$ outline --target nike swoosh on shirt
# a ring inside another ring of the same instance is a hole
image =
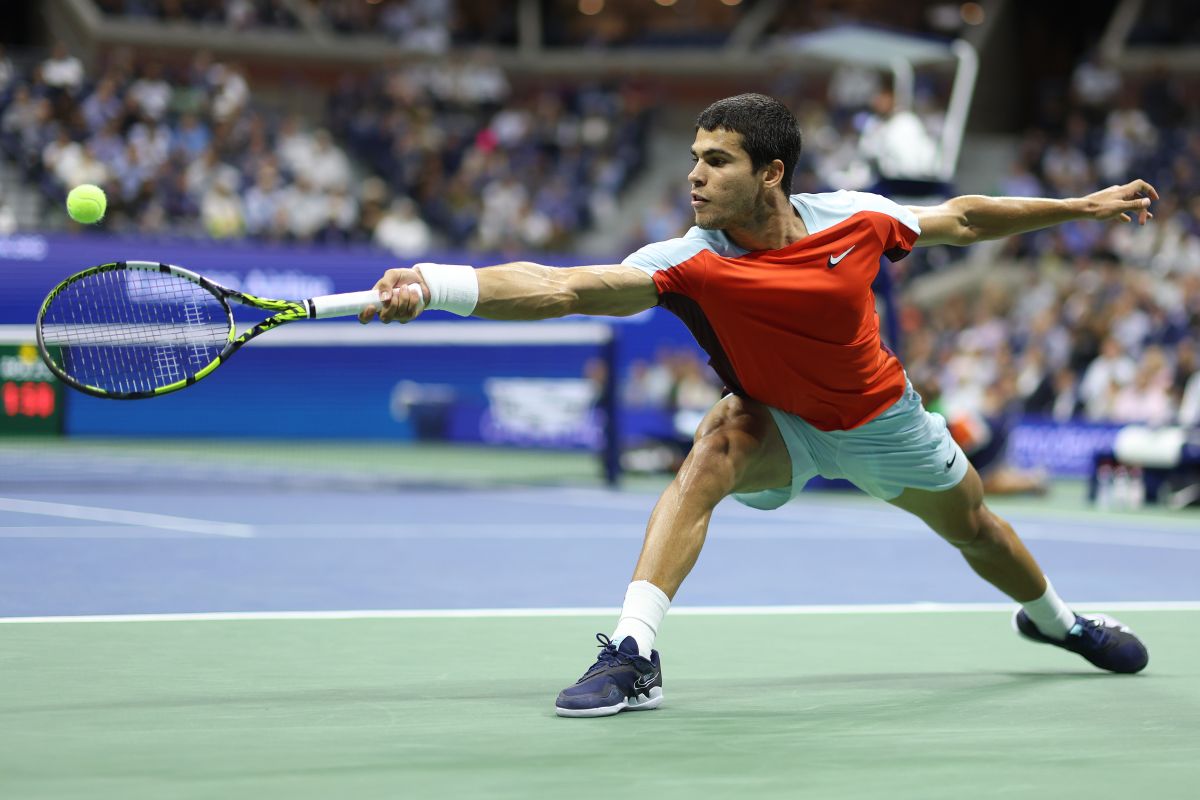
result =
[[[829,256],[827,264],[827,267],[831,269],[839,263],[856,247],[853,245],[838,256]]]
[[[949,470],[954,463],[957,457],[957,449],[954,454],[950,460],[946,462],[945,467],[946,470]]]

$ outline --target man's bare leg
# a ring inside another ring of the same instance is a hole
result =
[[[675,593],[694,565],[703,546],[713,509],[724,497],[736,491],[757,491],[790,485],[791,462],[774,421],[765,405],[730,395],[714,406],[699,425],[693,448],[652,512],[633,579],[626,594],[621,617],[610,640],[599,634],[603,648],[597,661],[576,684],[563,690],[556,701],[556,714],[567,717],[607,716],[625,710],[655,709],[662,701],[662,677],[657,654],[653,649],[654,637]]]
[[[992,512],[984,503],[982,482],[974,467],[969,467],[965,477],[956,487],[945,491],[934,492],[909,488],[889,502],[921,518],[928,526],[958,549],[974,571],[994,586],[1017,602],[1027,602],[1042,596],[1046,590],[1046,581],[1041,569],[1008,522]]]
[[[694,446],[671,483],[660,497],[650,517],[640,555],[633,576],[634,581],[648,581],[672,599],[694,565],[705,541],[708,525],[714,506],[731,493],[756,491],[790,485],[791,463],[784,442],[767,408],[759,403],[730,395],[715,405],[703,419],[696,433]]]
[[[1108,617],[1078,617],[1057,594],[1030,553],[1008,523],[988,509],[984,503],[982,483],[974,468],[969,467],[966,477],[954,488],[940,493],[909,489],[889,502],[916,515],[960,551],[973,571],[1023,606],[1013,618],[1018,632],[1027,639],[1058,646],[1080,655],[1099,668],[1120,673],[1134,673],[1144,669],[1149,660],[1146,648],[1129,629]]]

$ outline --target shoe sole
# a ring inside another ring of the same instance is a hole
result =
[[[605,707],[582,709],[569,709],[556,706],[555,711],[558,716],[574,718],[586,718],[616,715],[622,711],[641,711],[654,709],[661,705],[663,698],[662,688],[655,687],[650,690],[647,698],[643,700],[636,699],[623,701],[619,704]]]

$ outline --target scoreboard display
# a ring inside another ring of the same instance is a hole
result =
[[[0,436],[57,435],[62,432],[62,417],[63,387],[38,356],[36,345],[28,344],[0,344]]]

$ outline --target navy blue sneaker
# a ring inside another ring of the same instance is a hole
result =
[[[1076,623],[1069,632],[1065,640],[1056,640],[1042,634],[1023,609],[1018,609],[1013,619],[1014,628],[1023,637],[1036,642],[1055,645],[1080,655],[1097,667],[1116,673],[1137,673],[1148,665],[1148,651],[1128,627],[1116,620],[1104,615],[1076,615]]]
[[[658,707],[663,699],[659,652],[653,650],[649,659],[639,655],[636,642],[632,637],[625,637],[618,645],[603,634],[597,634],[601,649],[598,659],[576,683],[559,693],[555,707],[557,715],[567,717],[592,717],[613,715],[625,710],[646,710]]]

